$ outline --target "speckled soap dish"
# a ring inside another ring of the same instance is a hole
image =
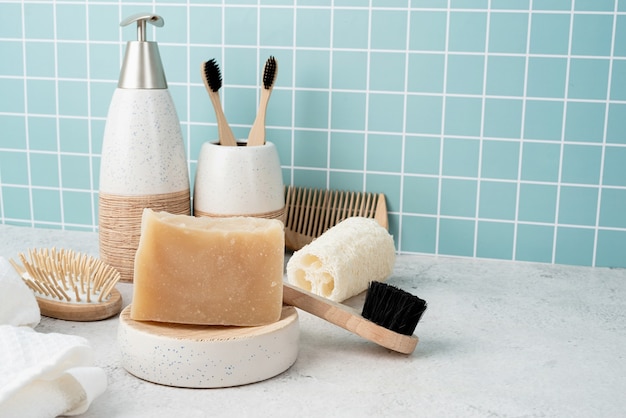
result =
[[[284,306],[280,320],[268,325],[252,327],[208,326],[163,323],[144,321],[135,321],[130,318],[130,305],[121,312],[118,330],[118,344],[120,348],[122,364],[127,371],[140,378],[155,383],[176,387],[199,388],[218,388],[235,386],[258,382],[273,377],[286,370],[296,361],[299,347],[299,325],[297,310],[290,306]]]

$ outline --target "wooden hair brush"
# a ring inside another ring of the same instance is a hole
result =
[[[385,195],[375,193],[317,189],[291,186],[287,186],[286,191],[286,201],[284,222],[285,226],[285,243],[287,248],[291,250],[298,250],[321,235],[327,230],[346,218],[357,216],[373,218],[382,226],[388,230],[388,219]]]
[[[120,292],[114,287],[120,278],[120,274],[116,269],[96,258],[69,250],[44,249],[28,250],[28,258],[22,253],[18,254],[23,266],[11,259],[9,261],[27,285],[34,292],[42,315],[59,319],[75,321],[94,321],[108,318],[115,315],[121,311],[122,299]]]

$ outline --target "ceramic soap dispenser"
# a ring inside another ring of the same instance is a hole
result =
[[[137,14],[129,17],[121,22],[121,26],[137,23],[137,41],[128,41],[118,84],[112,98],[105,127],[101,162],[99,192],[99,232],[100,258],[119,270],[122,281],[131,282],[133,277],[135,253],[139,242],[142,212],[146,207],[175,214],[191,214],[189,175],[180,124],[166,80],[157,44],[146,40],[146,23],[162,28],[164,21],[160,16],[152,14]]]

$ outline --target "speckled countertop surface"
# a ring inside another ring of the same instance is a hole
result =
[[[86,337],[95,348],[98,366],[104,368],[108,376],[108,390],[93,403],[84,417],[120,417],[311,416],[546,417],[623,417],[626,410],[626,270],[590,268],[484,260],[402,255],[398,257],[395,270],[389,281],[427,300],[430,307],[415,331],[421,340],[412,356],[407,356],[388,351],[308,314],[300,312],[301,343],[298,359],[290,369],[274,378],[246,386],[221,389],[182,389],[162,386],[136,379],[122,368],[116,343],[117,318],[91,323],[79,323],[43,318],[36,331],[74,334]],[[0,225],[0,255],[9,258],[28,248],[41,247],[71,248],[94,255],[98,255],[98,238],[96,233],[35,229]],[[131,302],[132,284],[119,284],[126,305]],[[357,296],[348,302],[356,307],[363,299]]]

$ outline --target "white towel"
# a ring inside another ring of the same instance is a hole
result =
[[[0,324],[20,326],[25,325],[33,327],[39,324],[41,316],[39,307],[33,293],[23,281],[8,261],[0,256]]]
[[[93,400],[106,390],[107,378],[103,369],[93,366],[94,360],[93,350],[86,339],[81,337],[55,333],[39,333],[29,327],[37,324],[40,319],[39,309],[34,296],[7,261],[0,256],[0,418],[10,417],[41,418],[63,415],[77,415],[85,412]]]

